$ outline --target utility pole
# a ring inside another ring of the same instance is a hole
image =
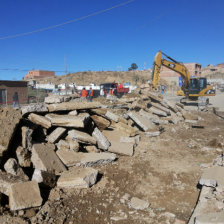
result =
[[[66,55],[65,58],[65,92],[67,96],[67,68],[66,59]]]

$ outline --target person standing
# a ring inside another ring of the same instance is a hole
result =
[[[92,102],[93,96],[93,90],[90,86],[89,95],[89,101]]]
[[[81,97],[86,99],[88,94],[88,93],[84,87],[82,90]]]
[[[18,108],[20,108],[19,99],[18,93],[16,91],[13,96],[13,107],[14,109],[17,104]]]

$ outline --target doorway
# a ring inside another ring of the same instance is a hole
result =
[[[4,89],[0,89],[0,104],[6,104],[6,90]]]

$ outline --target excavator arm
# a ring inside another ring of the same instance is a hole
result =
[[[176,61],[170,57],[160,51],[156,54],[154,61],[152,76],[152,83],[154,88],[157,89],[158,84],[159,80],[161,67],[164,66],[180,74],[180,75],[184,80],[184,84],[183,88],[185,89],[186,93],[188,92],[190,83],[190,74],[186,67],[182,64]],[[164,55],[167,59],[162,58],[162,55]],[[170,60],[167,60],[168,59]]]

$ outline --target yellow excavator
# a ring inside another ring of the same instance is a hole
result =
[[[153,69],[152,74],[152,83],[154,88],[157,89],[160,75],[161,67],[164,66],[173,71],[177,72],[181,76],[183,80],[181,89],[177,93],[178,96],[184,96],[184,98],[180,101],[183,103],[189,103],[197,101],[200,97],[200,100],[206,104],[210,103],[209,102],[208,98],[206,99],[202,97],[209,96],[216,96],[215,91],[212,87],[212,86],[207,83],[207,79],[203,77],[199,78],[191,78],[190,72],[188,70],[183,63],[178,62],[166,54],[159,51],[156,55],[154,61]],[[165,56],[165,58],[162,57]]]

